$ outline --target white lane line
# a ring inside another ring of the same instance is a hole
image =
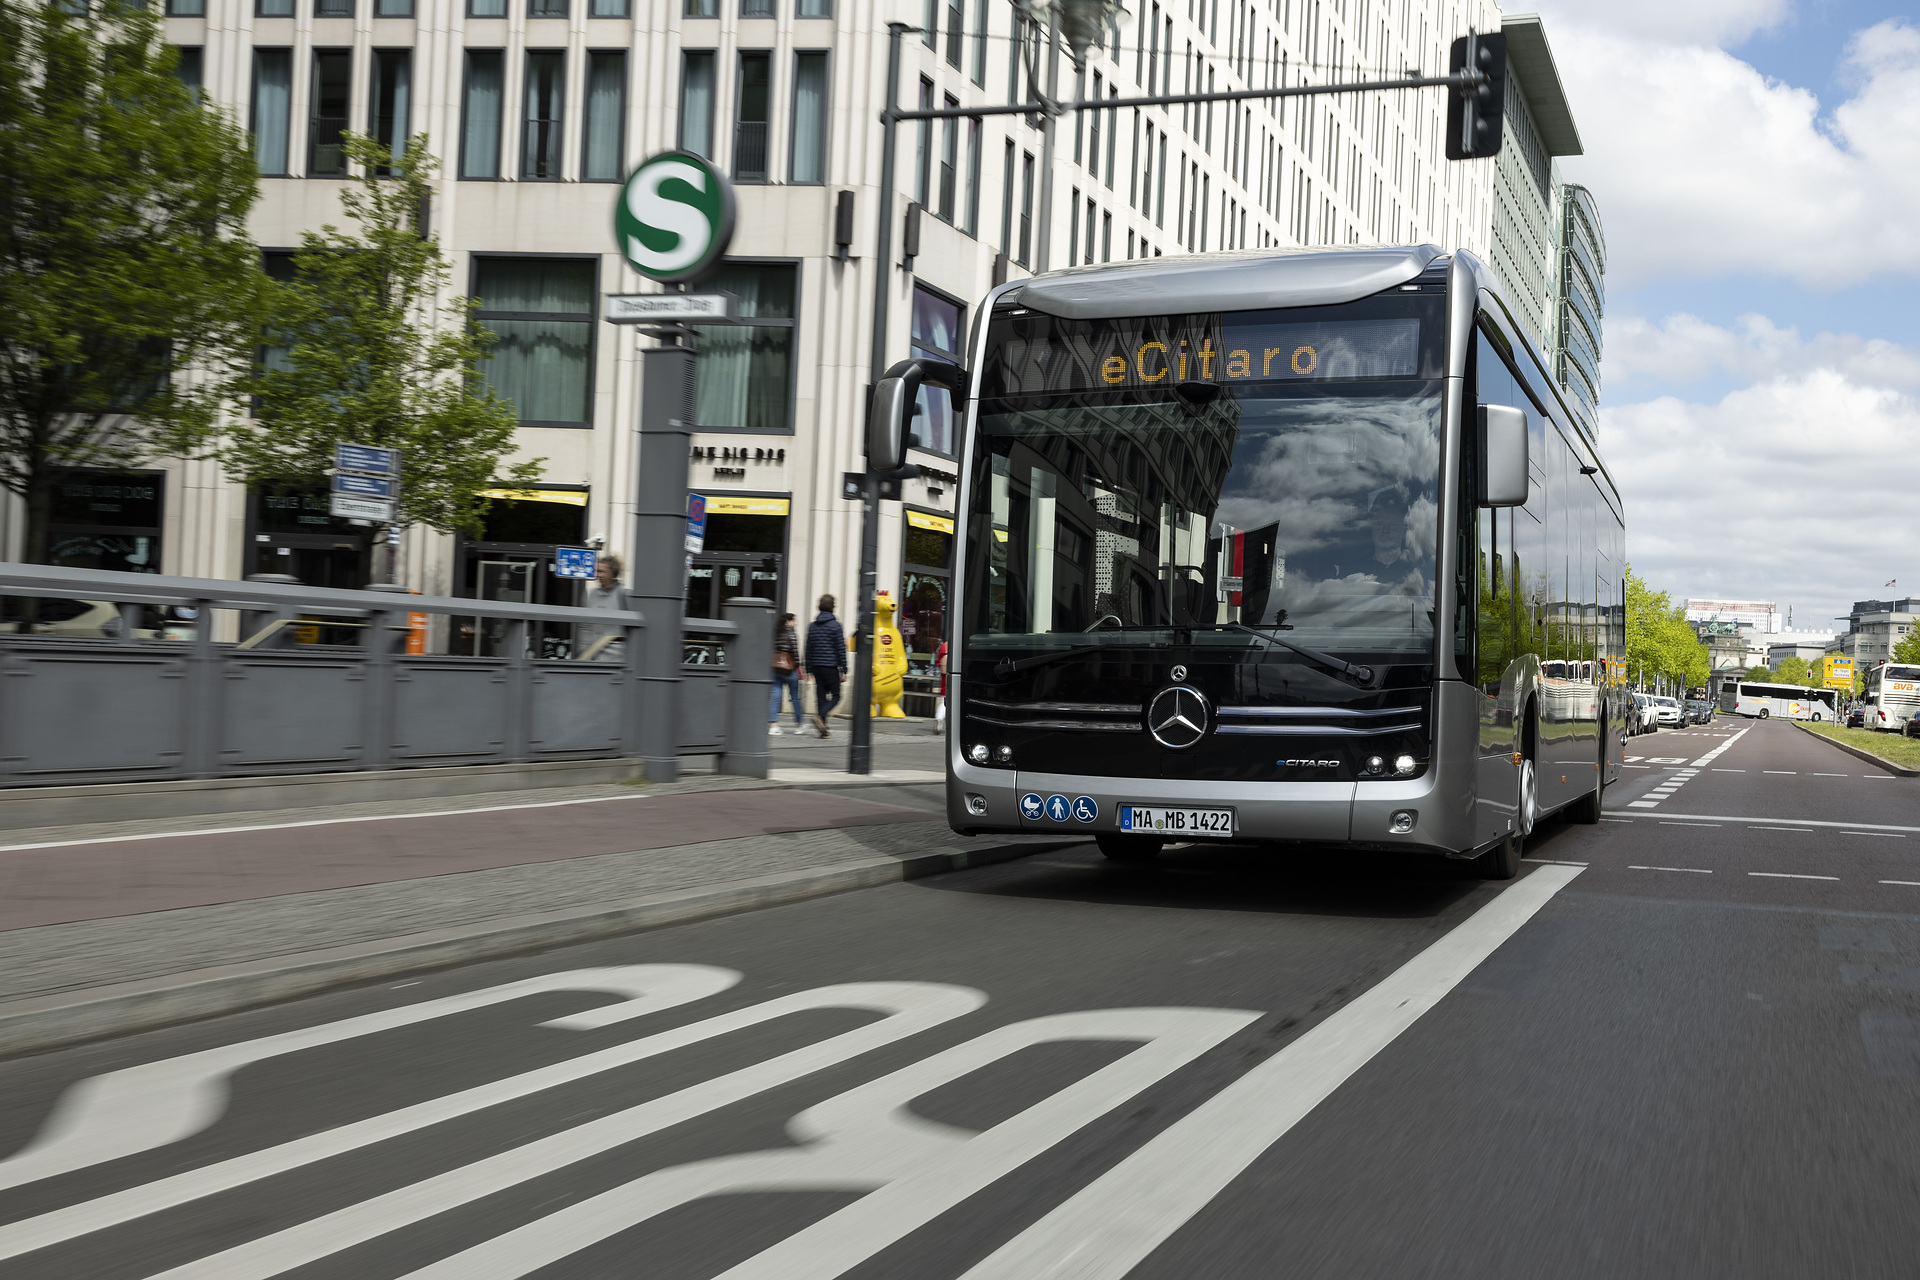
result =
[[[489,806],[464,809],[354,816],[279,823],[143,833],[36,843],[0,845],[0,853],[131,841],[206,836],[261,831],[271,831],[318,826],[429,818],[579,805],[651,798],[645,793],[630,795],[603,796],[554,801]]]
[[[1801,874],[1795,873],[1774,873],[1751,871],[1746,874],[1755,877],[1778,878],[1792,878],[1829,881],[1838,881],[1840,877],[1834,876]]]
[[[1640,808],[1652,808],[1657,807],[1657,801],[1641,800],[1637,800],[1629,802],[1629,807]]]
[[[1721,824],[1665,820],[1661,820],[1659,825],[1673,825],[1687,827],[1695,827],[1711,829],[1718,829]]]
[[[1603,817],[1602,822],[1611,822],[1625,824],[1631,824],[1632,819],[1625,818]]]
[[[1702,874],[1712,874],[1712,870],[1706,869],[1636,865],[1630,865],[1627,869],[1672,872],[1680,872]]]
[[[1522,862],[1536,863],[1546,865],[1584,867],[1590,864],[1583,862],[1535,858],[1523,858]]]
[[[1626,764],[1624,767],[1640,768],[1644,769],[1651,768],[1652,766],[1641,764]]]
[[[1551,865],[1534,870],[1392,974],[1242,1076],[964,1274],[961,1280],[1119,1280],[1201,1210],[1280,1138],[1455,987],[1583,870]]]
[[[1744,772],[1747,770],[1741,769],[1736,769],[1720,767],[1714,767],[1712,771],[1721,772]]]
[[[1780,819],[1766,816],[1730,815],[1705,815],[1693,814],[1676,816],[1700,821],[1750,824],[1773,823],[1793,823],[1810,828],[1826,828],[1851,830],[1868,829],[1920,833],[1920,826],[1912,826],[1803,819]]]
[[[1809,775],[1820,777],[1848,777],[1853,776],[1842,773],[1832,773],[1816,772]]]
[[[1764,774],[1787,776],[1796,776],[1798,771],[1786,771],[1762,770]]]
[[[1850,830],[1842,830],[1839,834],[1843,834],[1881,838],[1907,838],[1902,833]]]
[[[1813,834],[1813,828],[1801,827],[1756,826],[1751,829],[1785,832],[1790,832],[1802,834]]]
[[[1888,880],[1882,880],[1877,883],[1889,885],[1896,885],[1920,887],[1920,881]]]

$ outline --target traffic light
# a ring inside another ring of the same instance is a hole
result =
[[[1453,41],[1450,53],[1450,73],[1457,74],[1472,65],[1487,77],[1478,84],[1466,89],[1455,88],[1450,96],[1446,136],[1446,156],[1450,161],[1495,156],[1502,146],[1504,98],[1507,73],[1507,40],[1505,34],[1470,34]]]

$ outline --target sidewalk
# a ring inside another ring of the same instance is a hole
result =
[[[1016,857],[1061,843],[1043,838],[979,840],[956,836],[945,826],[938,740],[927,734],[934,768],[886,767],[864,780],[844,774],[844,737],[814,743],[838,750],[838,760],[803,750],[778,750],[773,780],[699,776],[668,785],[601,785],[138,823],[118,822],[10,833],[0,849],[0,1056],[201,1017],[334,986],[572,942]],[[880,763],[921,765],[920,752],[890,741]]]

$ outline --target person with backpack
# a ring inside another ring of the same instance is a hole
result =
[[[840,700],[842,679],[848,670],[845,634],[841,623],[833,613],[837,601],[830,593],[819,597],[817,617],[810,624],[806,639],[804,662],[815,689],[814,727],[822,739],[830,736],[827,717]]]

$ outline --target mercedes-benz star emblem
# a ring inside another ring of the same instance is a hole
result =
[[[1192,688],[1182,685],[1176,685],[1160,691],[1148,705],[1146,721],[1150,733],[1163,746],[1176,750],[1192,748],[1206,735],[1210,718],[1210,707],[1204,696]]]
[[[1171,670],[1170,675],[1172,680],[1176,683],[1184,682],[1187,678],[1188,672],[1186,667],[1182,665],[1176,665]]]

